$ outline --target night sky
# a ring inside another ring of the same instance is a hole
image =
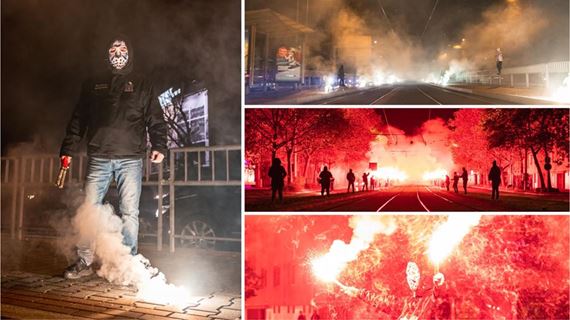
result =
[[[453,117],[454,112],[458,111],[458,109],[446,108],[448,109],[414,108],[399,108],[395,109],[389,108],[384,109],[377,109],[377,113],[385,124],[384,111],[385,111],[389,124],[394,127],[401,129],[408,135],[416,134],[425,122],[431,119],[440,118],[446,122]]]
[[[105,68],[106,46],[111,37],[118,32],[126,34],[134,45],[134,70],[150,76],[158,90],[197,80],[209,90],[210,130],[212,144],[238,144],[240,139],[240,63],[240,15],[241,7],[239,1],[216,0],[200,1],[170,0],[155,1],[145,0],[3,0],[1,4],[2,14],[2,156],[8,148],[16,143],[35,141],[34,152],[57,153],[65,128],[78,97],[81,82],[97,70]]]

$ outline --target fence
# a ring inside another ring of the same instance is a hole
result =
[[[468,71],[455,76],[455,82],[472,83],[487,85],[506,85],[512,87],[523,87],[527,88],[534,87],[543,87],[548,89],[562,85],[562,81],[570,75],[570,61],[563,61],[559,62],[554,62],[516,67],[510,67],[502,69],[501,78],[496,74],[496,70]]]
[[[236,242],[241,242],[240,238],[216,237],[205,237],[176,234],[175,210],[176,206],[176,187],[183,186],[241,186],[241,147],[237,145],[229,146],[197,147],[171,149],[167,158],[160,164],[153,164],[146,156],[143,167],[143,186],[155,186],[159,190],[156,199],[159,212],[157,216],[157,229],[155,234],[151,233],[145,236],[156,236],[158,251],[163,249],[163,200],[165,196],[165,187],[168,191],[169,201],[169,250],[174,253],[177,239],[198,240],[196,239]],[[55,188],[54,183],[59,171],[60,162],[58,155],[37,155],[17,157],[1,157],[1,165],[0,178],[2,185],[2,193],[7,196],[8,203],[2,211],[2,220],[6,221],[9,216],[9,233],[11,238],[20,240],[29,236],[36,236],[43,231],[39,228],[29,228],[25,226],[26,213],[25,206],[26,190],[37,188]],[[87,166],[87,155],[81,155],[75,157],[66,177],[65,188],[77,188],[83,185]]]

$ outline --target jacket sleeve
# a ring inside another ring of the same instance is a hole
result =
[[[150,92],[145,110],[145,122],[150,139],[151,147],[151,151],[157,151],[166,156],[168,151],[167,144],[167,125],[165,121],[162,108],[159,104],[158,97],[152,84],[150,86]]]
[[[79,100],[75,107],[71,118],[67,125],[65,137],[64,138],[60,150],[60,156],[73,156],[77,155],[81,141],[87,129],[87,111],[88,105],[89,85],[86,81],[82,86]]]

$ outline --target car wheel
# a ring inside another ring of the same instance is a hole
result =
[[[185,247],[194,248],[206,249],[210,250],[215,248],[216,241],[212,239],[205,239],[201,237],[216,237],[214,229],[210,224],[201,220],[194,220],[189,223],[185,225],[181,232],[181,236],[193,236],[198,238],[181,238],[180,242],[181,246]]]

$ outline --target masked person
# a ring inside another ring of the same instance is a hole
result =
[[[139,221],[139,203],[141,191],[143,159],[147,151],[147,132],[151,142],[150,158],[153,163],[161,163],[167,151],[167,127],[151,82],[143,76],[133,71],[133,49],[125,36],[118,36],[113,38],[106,48],[107,70],[83,83],[79,100],[69,122],[60,152],[62,164],[71,162],[71,158],[78,153],[81,140],[86,134],[88,161],[85,188],[86,203],[97,205],[101,204],[114,178],[116,182],[119,196],[119,209],[122,219],[123,244],[130,248],[132,256],[137,253]],[[76,279],[93,273],[91,265],[94,259],[93,243],[77,243],[78,260],[65,270],[64,277],[70,279]]]
[[[445,278],[442,273],[436,273],[432,279],[433,285],[430,287],[420,287],[420,272],[416,263],[412,262],[408,262],[406,269],[406,280],[413,295],[403,298],[403,308],[397,319],[403,320],[422,319],[449,319],[449,308],[444,308],[439,298],[443,298],[446,294],[446,290],[444,286]],[[394,302],[386,296],[371,291],[366,289],[359,289],[354,287],[344,286],[341,290],[349,296],[358,298],[366,303],[379,310]]]

